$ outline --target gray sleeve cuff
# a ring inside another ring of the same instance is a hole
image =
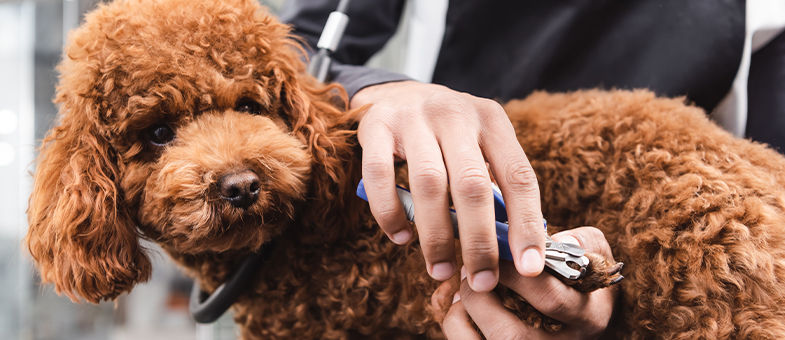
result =
[[[357,92],[366,87],[379,84],[411,79],[406,76],[385,70],[353,65],[364,65],[372,55],[379,51],[395,32],[403,12],[404,0],[379,0],[375,1],[353,1],[347,10],[347,14],[351,19],[339,46],[332,56],[333,61],[330,76],[333,82],[343,85],[351,99]],[[306,48],[307,53],[316,53],[316,44],[330,12],[337,8],[339,0],[288,0],[280,11],[280,20],[292,25],[293,33],[306,38],[307,44],[311,49]]]
[[[331,81],[343,85],[346,90],[350,100],[358,92],[362,89],[369,86],[400,81],[413,80],[407,76],[383,69],[372,68],[363,66],[347,65],[334,62],[331,69]]]

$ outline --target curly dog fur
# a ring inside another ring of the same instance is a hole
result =
[[[209,292],[217,288],[248,254],[275,238],[275,248],[233,308],[244,339],[441,337],[438,324],[449,302],[430,301],[438,283],[428,277],[418,243],[394,246],[376,225],[367,206],[352,193],[360,177],[360,156],[353,132],[355,111],[345,111],[346,95],[339,86],[319,84],[304,74],[298,40],[253,1],[123,0],[99,6],[69,38],[55,101],[60,104],[60,123],[43,141],[28,213],[30,228],[26,242],[44,280],[72,299],[94,302],[113,299],[150,278],[151,264],[139,238],[155,240]],[[543,213],[551,224],[566,226],[594,225],[606,235],[617,260],[627,263],[618,316],[610,326],[619,337],[630,339],[785,339],[785,158],[764,146],[735,138],[708,121],[702,110],[685,105],[683,99],[661,99],[646,91],[584,91],[563,95],[539,93],[505,107],[535,171],[541,188]],[[254,176],[253,199],[237,203],[224,184],[235,176]],[[589,291],[609,284],[608,264],[595,271]],[[544,322],[538,312],[522,310],[521,317],[531,323]],[[524,305],[517,296],[501,292],[512,310]],[[405,170],[398,171],[399,179],[405,184]]]
[[[779,339],[785,337],[785,288],[782,284],[785,274],[785,159],[778,153],[762,145],[735,138],[709,121],[702,110],[684,105],[682,99],[660,99],[645,91],[608,93],[589,91],[563,95],[534,94],[524,101],[509,103],[506,108],[541,184],[543,212],[547,219],[557,225],[594,225],[604,233],[613,250],[615,259],[625,263],[621,335],[630,339]]]

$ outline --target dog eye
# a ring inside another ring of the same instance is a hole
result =
[[[175,136],[174,132],[168,125],[162,124],[158,124],[151,127],[148,131],[148,136],[151,142],[152,143],[157,146],[163,146],[169,143],[173,140]]]
[[[261,105],[253,99],[247,98],[242,98],[237,101],[234,110],[238,112],[245,112],[257,115],[261,114]]]

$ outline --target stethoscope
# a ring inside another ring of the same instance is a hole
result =
[[[258,251],[247,256],[233,274],[211,294],[202,291],[197,280],[194,280],[189,303],[189,311],[193,319],[199,323],[212,323],[222,316],[235,302],[247,283],[251,280],[256,270],[265,258],[269,258],[274,245],[274,240],[270,240]],[[341,0],[336,10],[330,14],[317,44],[318,51],[311,57],[307,72],[322,82],[327,82],[332,64],[331,54],[337,49],[349,20],[346,13],[350,0]]]

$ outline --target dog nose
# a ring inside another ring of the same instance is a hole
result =
[[[244,171],[237,173],[229,174],[222,177],[218,183],[221,197],[229,202],[236,207],[245,209],[255,202],[259,195],[261,186],[259,178],[253,171]]]

